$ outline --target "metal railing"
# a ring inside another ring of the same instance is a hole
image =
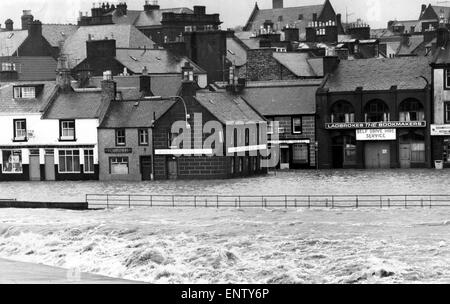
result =
[[[112,194],[87,194],[86,198],[89,208],[140,207],[168,207],[177,208],[181,207],[204,208],[320,208],[391,208],[395,207],[408,208],[417,208],[450,207],[450,195],[337,195],[227,195],[146,195]]]

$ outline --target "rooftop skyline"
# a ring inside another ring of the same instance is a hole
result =
[[[342,20],[346,22],[346,8],[349,14],[349,22],[355,21],[358,17],[370,24],[372,28],[386,28],[388,20],[416,20],[419,16],[421,5],[431,3],[420,0],[400,0],[396,1],[386,0],[330,0],[337,13],[342,13]],[[0,13],[0,22],[3,29],[5,20],[9,18],[13,20],[16,29],[20,28],[20,18],[23,10],[31,10],[35,18],[45,23],[69,23],[76,24],[80,11],[90,13],[93,1],[89,0],[18,0],[13,2],[2,2]],[[223,22],[223,27],[228,28],[246,24],[255,4],[255,0],[229,0],[225,1],[209,0],[159,0],[160,8],[183,7],[191,8],[195,5],[203,5],[207,7],[207,13],[219,13]],[[325,0],[284,0],[284,6],[288,7],[318,4],[322,4]],[[142,10],[145,0],[127,0],[128,8],[132,10]],[[267,9],[272,7],[272,0],[258,0],[259,9]],[[450,1],[438,3],[434,0],[433,5],[445,5],[450,6]],[[108,1],[112,3],[120,1]]]

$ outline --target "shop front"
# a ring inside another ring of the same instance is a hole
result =
[[[446,124],[444,125],[431,125],[430,130],[431,135],[432,139],[433,151],[433,161],[442,161],[445,168],[450,168],[450,124]]]
[[[388,122],[329,123],[324,127],[329,131],[329,135],[331,139],[331,148],[332,168],[354,168],[377,169],[402,168],[422,168],[428,166],[428,162],[426,150],[426,127],[427,125],[425,121],[408,122]]]
[[[304,139],[302,140],[285,140],[269,141],[269,144],[274,145],[279,145],[280,149],[280,160],[279,169],[283,170],[294,169],[302,169],[311,167],[311,139]]]

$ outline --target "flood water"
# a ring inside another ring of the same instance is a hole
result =
[[[86,194],[137,194],[170,195],[184,194],[197,195],[351,195],[369,194],[374,195],[385,195],[404,194],[413,195],[450,194],[450,170],[410,169],[408,170],[321,170],[273,172],[266,176],[250,178],[225,180],[183,181],[129,182],[10,182],[0,183],[0,199],[11,199],[35,201],[84,202]]]

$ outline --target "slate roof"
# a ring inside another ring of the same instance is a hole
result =
[[[148,100],[145,99],[138,102],[134,101],[112,101],[104,119],[100,124],[100,128],[132,128],[151,127],[155,112],[156,119],[158,119],[169,110],[169,108],[177,101],[171,100],[160,100],[162,101]]]
[[[423,89],[425,86],[425,81],[419,76],[424,76],[430,81],[431,70],[429,64],[429,59],[425,57],[402,57],[404,58],[382,59],[373,59],[345,60],[341,61],[335,72],[331,74],[324,86],[333,92],[342,92],[355,91],[357,87],[361,87],[365,90],[388,90],[393,86],[397,86],[398,90],[413,89]]]
[[[378,38],[376,39],[382,38],[391,37],[395,35],[393,32],[388,29],[371,29],[370,32],[371,37],[374,38]]]
[[[43,24],[42,27],[42,36],[49,42],[52,47],[59,47],[59,43],[66,40],[67,39],[77,31],[78,27],[77,25],[63,24]]]
[[[432,61],[433,65],[446,65],[450,64],[450,43],[447,43],[447,46],[444,48],[436,48],[436,50],[433,56]]]
[[[28,81],[51,80],[56,80],[56,73],[57,63],[55,59],[51,57],[18,57],[14,56],[12,57],[0,57],[0,64],[4,62],[16,63],[16,69],[18,72],[18,81]]]
[[[282,81],[260,82],[249,82],[247,86],[243,92],[242,97],[261,113],[265,116],[303,115],[312,115],[316,113],[316,92],[323,80],[294,80],[292,81]]]
[[[399,48],[397,54],[398,55],[408,55],[415,54],[416,50],[423,44],[424,44],[424,36],[422,35],[414,35],[410,37],[409,36],[409,40],[408,44],[402,43]]]
[[[247,63],[247,52],[248,46],[246,45],[236,37],[228,37],[226,41],[227,45],[227,59],[234,65],[239,67],[242,66]]]
[[[150,74],[156,74],[181,73],[183,65],[188,61],[194,68],[194,73],[207,73],[199,67],[192,61],[185,57],[180,57],[164,49],[152,49],[148,50],[138,49],[117,49],[116,56],[116,60],[117,60],[131,71],[135,73],[141,73],[145,66]]]
[[[252,32],[247,32],[243,31],[245,32],[237,32],[235,33],[235,37],[241,41],[243,43],[250,49],[259,49],[260,47],[260,38],[253,37],[254,33]]]
[[[26,30],[15,30],[13,31],[0,31],[0,56],[9,56],[14,55],[14,54],[20,47],[25,41],[28,37],[28,31]]]
[[[101,94],[100,90],[96,91],[89,90],[85,92],[80,92],[60,93],[51,104],[44,115],[44,118],[49,119],[94,119],[99,117],[99,112],[102,102]]]
[[[299,28],[300,29],[300,33],[304,33],[308,22],[312,21],[313,15],[315,12],[319,18],[324,8],[324,4],[321,5],[314,5],[294,7],[283,8],[277,9],[266,9],[258,10],[255,15],[253,19],[249,20],[248,24],[247,26],[251,25],[251,29],[247,27],[250,30],[258,30],[264,24],[266,20],[271,20],[274,24],[275,29],[277,30],[277,24],[280,30],[287,25]],[[283,18],[281,22],[278,21],[279,16],[282,16]],[[299,20],[299,15],[303,15],[303,20]]]
[[[310,65],[308,61],[309,57],[308,53],[288,53],[274,52],[273,56],[279,63],[285,67],[295,75],[298,77],[315,77],[317,76],[314,70]]]
[[[154,42],[147,37],[135,27],[131,25],[114,25],[82,26],[72,36],[68,38],[64,44],[63,51],[68,57],[70,66],[73,67],[82,62],[86,57],[86,43],[88,40],[90,35],[93,40],[101,40],[106,38],[111,39],[116,39],[116,48],[133,48],[137,49],[146,47],[148,49],[153,48]]]
[[[0,83],[0,113],[40,113],[41,109],[47,105],[56,92],[57,89],[55,81],[39,81],[33,82],[29,82],[20,82]],[[43,89],[41,93],[34,99],[13,99],[13,87],[16,85],[31,85],[29,86],[43,85]]]
[[[252,108],[245,100],[238,96],[232,96],[225,92],[198,92],[195,99],[225,125],[228,122],[259,122],[264,121],[264,118]]]

